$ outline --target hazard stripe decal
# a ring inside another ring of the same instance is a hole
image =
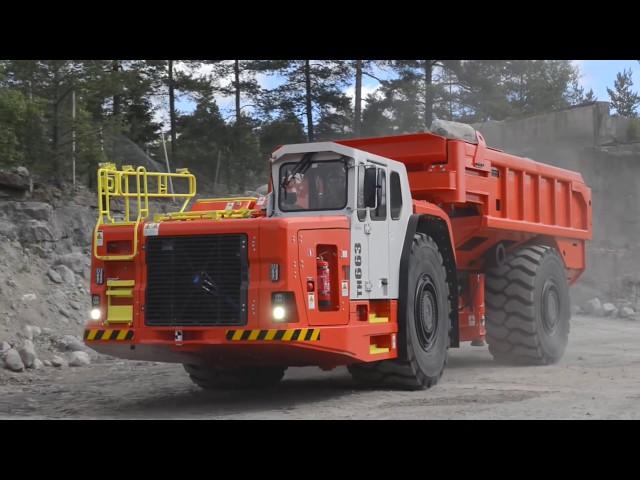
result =
[[[86,329],[84,332],[84,339],[90,341],[95,341],[99,340],[106,341],[119,341],[132,340],[134,335],[134,331],[130,329],[116,330],[118,329],[108,329],[104,330],[100,329]]]
[[[272,330],[274,329],[266,330],[253,329],[247,330],[227,330],[225,338],[229,341],[320,341],[320,329],[306,328],[302,329]]]

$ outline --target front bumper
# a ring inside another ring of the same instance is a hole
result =
[[[222,366],[227,365],[337,366],[358,362],[368,362],[396,358],[397,354],[395,336],[397,329],[395,323],[381,324],[363,323],[354,325],[311,327],[298,327],[286,326],[276,329],[256,329],[228,327],[204,328],[184,328],[176,327],[166,328],[110,329],[96,325],[87,327],[84,336],[86,345],[101,353],[125,359],[183,363],[211,363]]]

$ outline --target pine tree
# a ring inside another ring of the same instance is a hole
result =
[[[274,114],[291,112],[300,118],[304,118],[307,132],[307,138],[310,142],[315,140],[316,118],[324,119],[323,133],[332,132],[340,133],[344,124],[343,118],[348,114],[344,100],[345,96],[343,89],[349,77],[349,70],[347,62],[334,60],[328,61],[302,60],[294,60],[276,63],[272,72],[278,73],[284,77],[283,84],[265,93],[261,100],[261,110],[269,117]]]
[[[640,95],[630,90],[633,85],[632,76],[632,72],[630,69],[618,73],[614,82],[614,89],[607,88],[608,96],[609,94],[611,104],[617,115],[632,118],[637,118],[637,113],[636,109],[640,103]]]
[[[351,73],[354,83],[354,93],[353,124],[352,128],[354,137],[360,136],[362,132],[363,114],[363,104],[362,91],[363,79],[365,76],[373,79],[380,83],[381,81],[373,72],[375,67],[385,64],[385,61],[365,60],[355,60],[348,63],[352,73]]]
[[[281,145],[296,143],[304,143],[306,139],[304,126],[298,117],[292,112],[286,112],[277,118],[263,123],[259,129],[259,135],[261,154],[261,159],[266,161],[274,150]]]

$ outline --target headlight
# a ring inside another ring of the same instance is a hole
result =
[[[277,321],[280,321],[284,319],[286,315],[286,311],[284,307],[280,306],[275,306],[273,309],[272,316],[273,314],[273,319]]]
[[[92,320],[100,320],[101,316],[101,310],[98,308],[93,308],[90,313],[90,316]]]

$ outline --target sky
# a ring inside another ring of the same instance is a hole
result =
[[[577,66],[580,72],[580,83],[586,93],[592,88],[597,99],[601,101],[608,101],[607,87],[612,88],[617,73],[629,68],[632,72],[633,90],[640,93],[640,64],[638,60],[573,60],[572,62]],[[226,118],[232,118],[234,101],[232,97],[217,97],[216,99],[222,114]],[[185,114],[192,111],[195,104],[184,96],[177,100],[176,108]],[[257,77],[262,86],[272,88],[280,83],[280,79],[275,76],[261,75]],[[363,99],[377,88],[377,82],[369,77],[363,77]],[[166,125],[168,121],[166,108],[161,108],[155,117]],[[388,74],[379,70],[373,74],[384,79]],[[353,97],[354,86],[350,85],[346,90],[347,94]]]

